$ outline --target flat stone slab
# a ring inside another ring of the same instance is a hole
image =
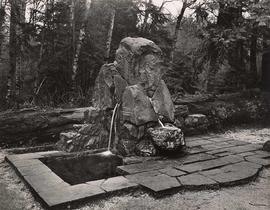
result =
[[[119,176],[115,177],[109,178],[105,180],[100,184],[100,189],[101,187],[104,191],[109,192],[117,191],[125,189],[133,188],[138,186],[137,184],[133,182],[122,176]],[[88,182],[88,184],[91,184],[91,182]]]
[[[169,167],[167,168],[166,168],[159,170],[160,172],[167,175],[172,177],[176,177],[181,176],[186,174],[187,173],[180,170],[174,169],[176,168]]]
[[[262,167],[261,165],[254,164],[247,162],[242,162],[238,163],[222,167],[218,169],[215,169],[201,172],[199,173],[214,180],[220,184],[222,186],[232,185],[235,184],[240,184],[244,182],[246,182],[252,179],[257,176],[258,173]]]
[[[198,173],[193,173],[195,174],[191,174],[184,176],[178,177],[178,179],[182,185],[182,186],[187,188],[190,189],[196,189],[206,187],[211,188],[215,187],[216,188],[218,187],[218,183],[212,179],[202,175]]]
[[[126,178],[132,182],[137,183],[138,183],[145,179],[145,178],[149,178],[159,175],[163,174],[161,172],[157,170],[152,170],[154,171],[150,171],[139,173],[128,175],[125,176]]]
[[[176,177],[171,177],[165,174],[161,174],[151,177],[147,177],[143,179],[138,180],[137,183],[150,190],[156,193],[163,193],[163,192],[177,188],[181,186],[179,182]]]
[[[262,165],[266,167],[270,166],[270,159],[267,159],[261,158],[257,156],[249,156],[245,157],[245,159],[246,161]]]
[[[106,192],[99,187],[94,185],[84,184],[77,184],[79,185],[70,186],[66,188],[50,188],[46,191],[38,192],[39,197],[46,203],[48,207],[52,207],[63,206],[63,205],[71,203],[71,202],[80,200],[85,199],[93,198],[97,196],[101,195],[105,193]]]
[[[176,166],[177,169],[184,171],[188,173],[193,173],[199,171],[201,171],[214,168],[223,166],[228,164],[230,163],[226,160],[224,160],[220,158],[219,159],[215,159],[206,161],[198,162],[190,164],[184,165]]]
[[[218,159],[231,163],[234,163],[241,162],[245,160],[244,157],[236,155],[227,155],[229,156],[224,156]]]
[[[183,164],[187,164],[197,162],[202,162],[200,161],[215,159],[216,157],[212,155],[203,153],[198,153],[200,154],[190,155],[183,158]]]

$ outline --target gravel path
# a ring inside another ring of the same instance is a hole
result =
[[[263,170],[257,180],[246,185],[228,188],[224,188],[220,190],[202,191],[183,191],[170,196],[157,199],[146,193],[139,191],[124,195],[115,196],[90,203],[88,203],[76,208],[78,210],[97,210],[101,209],[120,210],[127,210],[131,209],[138,210],[184,210],[188,209],[223,210],[270,210],[270,168]],[[15,173],[4,160],[5,151],[1,150],[0,153],[0,210],[39,210],[43,209],[37,201],[36,202],[27,188],[20,180]],[[224,136],[229,136],[239,140],[260,143],[270,139],[270,128],[237,128],[223,133]]]

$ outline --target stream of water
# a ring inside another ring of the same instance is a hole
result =
[[[111,121],[110,128],[109,138],[107,150],[106,152],[110,152],[111,143],[112,139],[113,127],[115,122],[116,116],[117,111],[120,104],[118,103],[117,103],[114,108]]]

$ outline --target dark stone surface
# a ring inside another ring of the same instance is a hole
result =
[[[266,151],[270,152],[270,140],[269,140],[265,142],[263,146],[263,150]]]

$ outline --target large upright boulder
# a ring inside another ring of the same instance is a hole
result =
[[[156,149],[152,140],[147,140],[147,129],[150,127],[155,127],[159,125],[158,120],[160,119],[166,122],[174,123],[174,105],[168,89],[165,83],[162,79],[163,70],[162,59],[162,51],[155,43],[150,40],[143,38],[134,38],[128,37],[122,40],[116,53],[116,58],[114,63],[103,65],[96,80],[93,101],[94,107],[102,113],[111,113],[114,108],[119,107],[116,112],[117,118],[117,126],[114,126],[114,135],[116,140],[113,147],[118,149],[123,155],[131,155],[135,152],[141,155],[153,155],[157,154]],[[179,147],[176,137],[179,136],[171,131],[166,133],[165,137],[157,139],[160,145],[168,145],[163,147],[169,149],[168,142],[172,142],[169,136],[174,135],[173,140],[176,146],[173,146],[174,149]],[[93,142],[92,138],[85,138],[85,142],[89,142],[87,147]],[[105,133],[101,131],[107,126],[101,126],[100,133]],[[102,124],[106,125],[106,120],[102,120]],[[164,144],[160,141],[164,140]],[[108,129],[106,133],[108,135]],[[78,142],[74,141],[74,144]]]
[[[161,49],[152,41],[144,38],[135,38],[127,37],[122,40],[116,53],[116,68],[122,77],[127,81],[129,85],[134,85],[140,83],[145,83],[146,88],[153,86],[158,84],[161,78],[162,66],[160,65],[162,53]]]

